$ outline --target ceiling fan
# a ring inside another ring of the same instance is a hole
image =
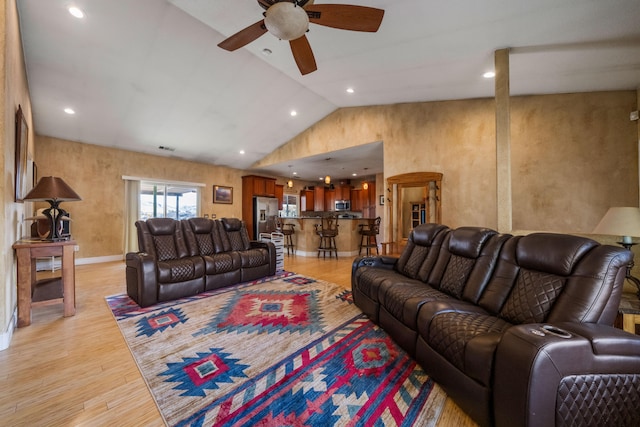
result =
[[[302,75],[310,73],[317,69],[315,59],[306,35],[310,22],[333,28],[366,32],[376,32],[382,21],[384,10],[370,7],[352,5],[332,4],[314,5],[314,0],[257,0],[259,5],[266,10],[263,19],[251,25],[222,41],[218,46],[229,51],[233,51],[246,45],[268,32],[282,40],[288,40],[290,45],[293,56]]]

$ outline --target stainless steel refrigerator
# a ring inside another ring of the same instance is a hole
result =
[[[278,199],[270,197],[254,197],[253,201],[254,223],[254,238],[259,241],[260,233],[270,233],[276,230],[276,218],[279,213],[278,208]]]

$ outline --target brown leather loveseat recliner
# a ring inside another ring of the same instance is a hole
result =
[[[276,274],[276,259],[275,246],[270,242],[250,241],[245,225],[241,220],[233,218],[224,218],[220,220],[213,220],[205,218],[194,218],[180,221],[169,218],[154,218],[144,221],[136,221],[138,236],[139,252],[127,253],[126,258],[126,270],[127,294],[142,307],[162,302],[193,295],[222,287],[253,280]]]
[[[399,258],[381,256],[356,258],[352,271],[352,287],[355,304],[372,320],[388,332],[395,341],[417,360],[424,369],[470,417],[483,426],[640,425],[640,337],[613,328],[627,268],[634,255],[624,248],[602,245],[588,238],[552,233],[535,233],[525,236],[514,236],[479,227],[450,228],[436,224],[425,224],[415,228],[410,235],[407,245]]]

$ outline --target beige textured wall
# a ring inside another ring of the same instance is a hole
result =
[[[243,171],[181,160],[74,142],[47,137],[38,136],[36,140],[35,159],[40,177],[51,175],[60,176],[82,197],[82,201],[62,203],[62,207],[71,213],[73,221],[71,227],[72,235],[78,242],[81,250],[76,254],[77,258],[92,258],[119,255],[123,253],[124,195],[124,182],[121,176],[130,176],[207,184],[202,190],[201,205],[203,214],[216,214],[218,218],[225,217],[241,217],[241,188]],[[233,204],[212,204],[212,185],[225,185],[234,187]]]
[[[0,97],[3,101],[0,117],[0,131],[3,136],[0,141],[2,159],[0,166],[3,178],[0,182],[0,193],[3,199],[0,215],[2,219],[2,255],[0,259],[0,275],[3,279],[0,288],[0,349],[7,346],[12,332],[11,321],[16,305],[17,298],[16,283],[16,270],[14,252],[11,246],[22,234],[24,212],[32,207],[30,203],[18,203],[14,202],[15,156],[15,115],[19,105],[21,105],[29,128],[29,150],[32,158],[33,144],[33,130],[30,100],[19,31],[19,24],[15,0],[0,1],[0,22],[4,23],[3,31],[0,31],[0,50],[3,56],[0,62],[0,73],[3,83],[0,87]]]
[[[610,206],[638,206],[638,169],[637,124],[629,121],[629,111],[636,109],[636,91],[619,91],[561,95],[514,97],[511,102],[513,219],[514,229],[542,230],[589,233]],[[443,222],[450,226],[477,225],[495,228],[497,224],[495,125],[495,104],[493,99],[476,99],[340,109],[333,113],[263,159],[259,165],[272,164],[333,150],[382,140],[384,144],[384,163],[385,177],[419,170],[444,173],[442,204]]]

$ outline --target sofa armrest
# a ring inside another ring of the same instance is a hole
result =
[[[156,267],[156,259],[147,253],[140,252],[136,253],[126,253],[126,275],[127,293],[136,303],[142,307],[146,307],[158,302],[158,287]]]
[[[640,337],[604,325],[562,322],[551,326],[560,329],[544,329],[542,324],[531,324],[514,326],[505,333],[497,349],[494,370],[494,414],[496,426],[512,426],[514,420],[522,420],[522,425],[532,426],[575,425],[640,425]]]
[[[251,249],[255,249],[260,248],[267,249],[269,260],[269,275],[274,275],[276,272],[276,249],[274,243],[269,241],[257,241],[253,240],[249,242]]]
[[[384,256],[371,256],[367,257],[358,257],[353,261],[352,266],[352,276],[358,268],[365,266],[388,269],[393,269],[398,261],[398,257]]]

